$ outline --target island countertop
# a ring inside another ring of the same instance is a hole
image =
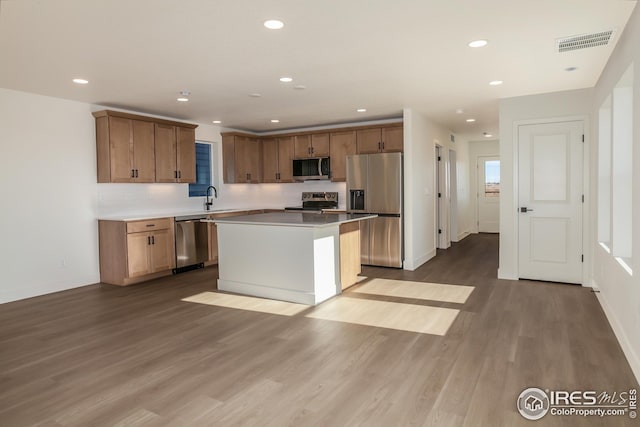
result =
[[[338,225],[349,222],[365,220],[377,217],[375,214],[327,214],[296,212],[276,212],[251,215],[236,216],[232,217],[200,220],[204,222],[214,222],[220,224],[236,224],[277,226],[294,227],[308,227],[319,228]]]

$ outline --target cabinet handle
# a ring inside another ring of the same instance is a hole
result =
[[[148,241],[148,245],[151,245],[151,238],[149,235],[147,238]]]
[[[177,179],[178,178],[178,174],[177,170],[174,170],[174,179]]]
[[[146,227],[153,227],[156,225],[154,224],[147,224]]]
[[[155,245],[155,237],[153,236],[151,236],[151,244]]]
[[[311,150],[311,154],[315,153],[314,152],[314,148],[312,145]]]
[[[134,178],[135,176],[134,169],[131,169],[131,178]]]
[[[382,147],[383,151],[385,148],[385,144],[386,143],[382,142]]]
[[[181,171],[178,171],[178,178],[181,179]]]
[[[138,169],[135,169],[135,177],[138,178],[139,174],[138,173]]]

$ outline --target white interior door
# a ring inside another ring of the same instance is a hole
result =
[[[499,157],[478,157],[477,164],[477,170],[478,176],[477,181],[478,185],[477,192],[477,206],[478,232],[499,233],[500,188],[500,161]]]
[[[519,215],[519,278],[574,283],[582,283],[582,209],[583,121],[578,121],[518,126],[518,142],[519,158],[518,163]]]

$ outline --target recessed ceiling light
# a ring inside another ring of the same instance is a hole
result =
[[[190,94],[190,92],[185,90],[179,92],[181,96],[177,98],[177,101],[181,102],[185,102],[189,101],[188,97]]]
[[[361,112],[365,112],[368,111],[364,108],[360,108],[356,110],[358,112],[363,113]]]
[[[503,81],[497,80],[489,82],[489,85],[495,86],[503,84]]]
[[[483,47],[487,45],[489,41],[485,40],[475,40],[470,42],[469,41],[468,46],[471,47],[475,48],[479,47]]]
[[[574,71],[578,69],[577,67],[572,66],[570,67],[565,68],[565,71],[570,72]]]
[[[461,108],[457,108],[459,109],[456,109],[456,113],[459,114],[463,114],[464,112],[465,111]]]
[[[220,124],[223,123],[219,120],[213,120],[213,123],[216,124]]]
[[[484,133],[484,136],[488,138],[490,137],[494,137],[493,136],[492,134]]]
[[[471,123],[476,121],[476,119],[470,118],[465,120],[467,121],[465,122],[467,122]]]
[[[88,80],[80,78],[74,78],[73,81],[74,83],[84,85],[89,83]]]
[[[279,123],[280,121],[281,120],[275,119],[271,119],[271,123]]]
[[[284,23],[282,21],[273,19],[271,20],[265,20],[263,24],[266,28],[274,30],[280,29],[284,27]]]
[[[282,82],[289,83],[287,82],[292,82],[293,80],[293,78],[289,77],[281,77],[279,80]]]
[[[251,97],[256,98],[262,97],[261,96],[261,94],[259,93],[252,93],[248,95]]]
[[[302,90],[306,89],[306,86],[302,85],[298,85],[294,86],[294,89],[298,90]]]

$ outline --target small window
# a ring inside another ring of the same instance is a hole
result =
[[[485,162],[485,188],[484,186],[485,197],[500,197],[500,160],[489,160]]]
[[[212,181],[211,172],[212,171],[211,166],[211,144],[203,143],[196,143],[196,183],[189,184],[189,197],[202,197],[206,196],[206,189],[210,186]]]

